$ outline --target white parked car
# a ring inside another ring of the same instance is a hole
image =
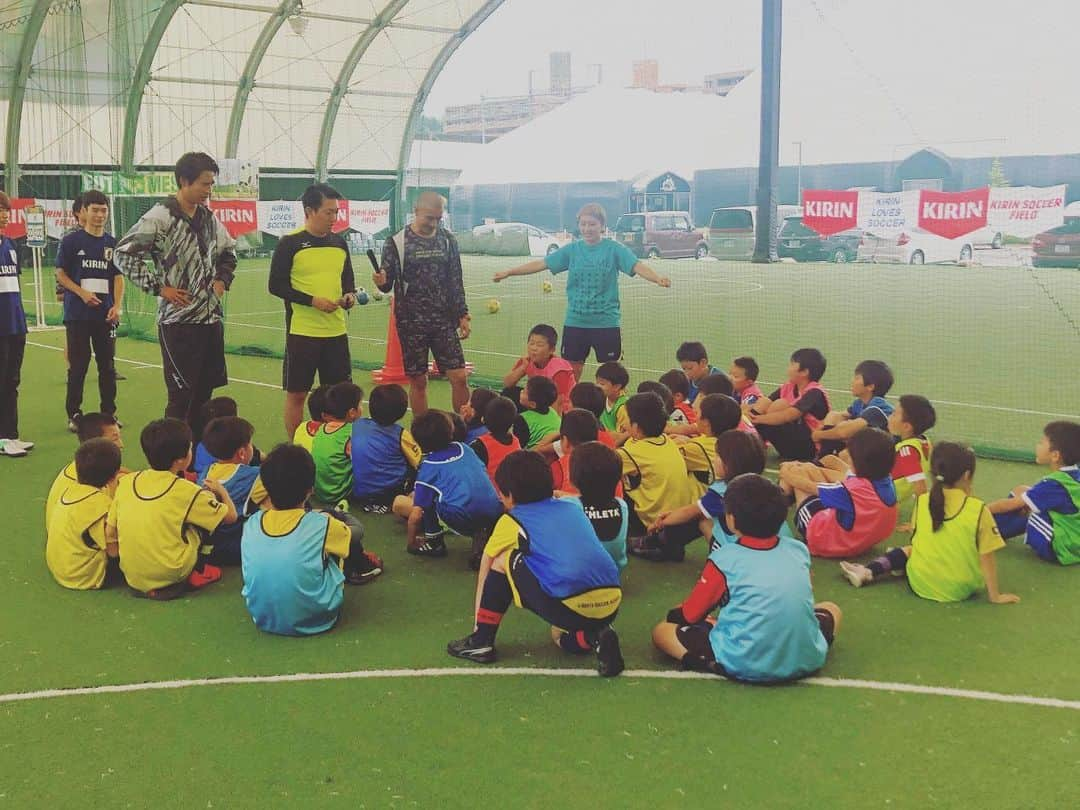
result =
[[[481,225],[473,228],[473,233],[478,236],[484,233],[504,234],[510,232],[523,231],[528,239],[529,247],[529,255],[533,257],[543,257],[555,251],[569,240],[560,239],[543,230],[525,223],[510,222]]]
[[[956,239],[949,239],[917,229],[910,229],[899,234],[879,235],[869,232],[864,233],[858,248],[856,262],[888,262],[919,265],[927,263],[956,262],[971,262],[975,242],[971,238],[972,234]]]

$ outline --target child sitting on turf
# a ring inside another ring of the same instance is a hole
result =
[[[94,438],[106,438],[123,451],[123,443],[120,426],[115,416],[97,412],[82,414],[77,426],[77,435],[80,445]],[[76,466],[73,460],[58,473],[48,493],[45,508],[45,523],[47,532],[50,523],[53,510],[64,490],[78,482]],[[130,472],[121,466],[121,475]]]
[[[377,385],[371,392],[368,403],[370,418],[359,418],[353,424],[350,448],[353,474],[352,500],[360,505],[363,511],[378,514],[385,514],[389,512],[395,498],[411,491],[416,469],[420,462],[421,452],[410,432],[397,423],[403,418],[408,408],[407,394],[399,384]]]
[[[486,406],[483,416],[483,420],[486,431],[469,445],[484,465],[490,481],[494,484],[496,470],[503,459],[511,453],[522,448],[518,439],[513,433],[512,429],[518,413],[514,402],[508,398],[496,395]]]
[[[894,408],[884,397],[893,385],[893,374],[888,365],[882,361],[866,360],[856,366],[851,384],[851,392],[856,398],[845,412],[834,411],[829,413],[820,426],[811,432],[811,438],[818,443],[819,456],[839,453],[850,436],[868,426],[886,430],[888,426],[888,418]]]
[[[200,410],[200,430],[204,430],[206,425],[214,419],[222,417],[238,417],[238,407],[236,402],[232,397],[222,396],[212,398],[203,404]],[[200,439],[197,443],[191,471],[195,474],[195,479],[204,478],[207,469],[215,460],[202,441],[200,432]],[[262,456],[257,448],[253,448],[253,455],[249,465],[258,467]]]
[[[327,393],[326,411],[328,418],[318,429],[313,439],[312,454],[316,467],[316,476],[314,488],[315,499],[324,506],[336,507],[352,493],[354,482],[351,455],[351,440],[354,422],[361,416],[363,389],[349,381],[334,384]]]
[[[508,512],[500,518],[484,548],[477,582],[474,631],[469,635],[446,645],[449,655],[485,665],[496,660],[495,638],[503,617],[513,603],[530,610],[551,625],[551,635],[556,644],[568,652],[596,652],[601,676],[617,676],[624,668],[618,637],[611,625],[622,598],[618,569],[578,504],[554,497],[550,469],[540,454],[519,450],[506,458],[496,473],[500,499]]]
[[[107,539],[105,525],[120,472],[121,454],[119,447],[107,438],[92,438],[80,445],[75,454],[76,482],[65,488],[55,504],[48,529],[45,557],[48,567],[58,584],[66,588],[81,590],[98,589],[121,582],[117,545]]]
[[[729,370],[729,376],[734,388],[734,396],[740,405],[747,406],[753,405],[757,400],[765,396],[757,384],[759,369],[758,363],[750,356],[741,356],[734,359]]]
[[[601,388],[593,382],[583,381],[575,385],[570,394],[570,404],[572,408],[581,408],[589,411],[596,417],[599,425],[598,429],[597,440],[615,450],[616,444],[614,436],[603,426],[602,419],[606,405],[606,398]],[[558,457],[562,452],[561,443],[559,439],[559,432],[550,434],[539,444],[532,449],[548,457]]]
[[[575,495],[579,492],[571,480],[570,471],[572,453],[576,447],[586,442],[597,441],[599,424],[592,412],[574,408],[563,415],[560,427],[560,445],[562,453],[551,465],[553,483],[556,493],[561,494]]]
[[[716,459],[716,438],[725,431],[738,429],[742,420],[742,412],[735,400],[722,394],[708,394],[698,397],[694,405],[699,417],[694,425],[699,433],[696,437],[678,436],[673,437],[684,457],[688,471],[705,486],[711,484],[714,479],[713,473]]]
[[[470,444],[489,430],[483,422],[486,409],[489,403],[495,399],[499,394],[491,389],[483,388],[474,388],[471,392],[469,401],[461,406],[460,415],[466,423],[467,431],[465,443]],[[514,396],[511,401],[518,402],[518,396]]]
[[[607,361],[599,366],[595,375],[596,384],[602,391],[605,397],[605,408],[599,419],[601,426],[611,434],[617,446],[625,442],[628,436],[628,428],[629,424],[626,412],[627,395],[624,390],[629,384],[629,373],[623,365],[616,361]]]
[[[789,681],[809,675],[824,666],[827,652],[839,630],[842,616],[838,606],[830,602],[814,603],[810,577],[810,557],[804,544],[778,534],[787,516],[787,498],[777,486],[759,475],[746,474],[731,480],[724,498],[725,520],[729,531],[738,538],[713,550],[690,596],[652,630],[655,647],[682,664],[683,669],[708,672],[743,681],[766,683]],[[719,608],[715,622],[708,615]]]
[[[788,462],[780,465],[780,483],[786,493],[794,495],[797,505],[796,526],[814,556],[841,557],[858,555],[887,538],[896,527],[898,509],[891,471],[896,457],[892,436],[875,428],[866,428],[848,439],[848,449],[853,465],[853,474],[808,463]]]
[[[787,374],[789,380],[769,397],[760,399],[751,406],[749,412],[751,421],[763,439],[772,444],[781,458],[791,460],[811,460],[817,456],[817,448],[811,436],[812,431],[817,429],[830,411],[829,398],[819,382],[826,369],[826,360],[819,350],[805,347],[792,353]]]
[[[398,495],[393,504],[393,513],[407,520],[407,552],[416,556],[443,557],[447,555],[444,525],[456,534],[473,537],[475,557],[502,510],[502,506],[483,465],[475,453],[466,446],[452,440],[452,423],[446,412],[430,410],[413,420],[412,433],[423,454],[413,495]]]
[[[705,346],[699,341],[689,341],[681,343],[676,352],[676,360],[688,378],[690,389],[688,399],[692,402],[697,396],[700,382],[707,377],[720,371],[709,363]]]
[[[292,438],[293,443],[305,448],[310,454],[312,450],[314,438],[321,424],[327,420],[327,393],[332,386],[325,384],[321,384],[310,393],[307,404],[309,410],[310,420],[302,423],[298,426]]]
[[[274,448],[261,467],[261,476],[267,491],[267,508],[245,522],[241,547],[243,582],[242,595],[255,625],[263,631],[286,635],[311,635],[330,629],[337,622],[343,599],[343,583],[364,584],[382,573],[382,561],[365,550],[347,526],[327,512],[306,510],[305,503],[314,490],[315,466],[309,453],[301,446],[282,444]]]
[[[520,394],[518,384],[523,377],[531,378],[541,376],[548,378],[554,383],[557,391],[557,398],[554,404],[555,411],[561,415],[569,408],[569,394],[575,383],[573,368],[569,362],[555,355],[558,335],[552,326],[545,324],[538,324],[532,328],[528,336],[525,355],[516,361],[513,367],[503,378],[504,389],[502,395],[519,402]]]
[[[207,478],[215,480],[224,486],[237,510],[239,518],[233,523],[220,525],[206,542],[207,560],[216,565],[240,566],[240,546],[245,516],[259,509],[260,502],[267,496],[259,480],[260,467],[250,466],[253,449],[252,442],[254,428],[248,421],[238,417],[219,417],[206,424],[203,435],[203,445],[215,460],[197,482],[202,486]]]
[[[1025,541],[1041,559],[1063,565],[1080,564],[1080,436],[1080,424],[1067,421],[1056,421],[1047,424],[1035,449],[1036,462],[1050,468],[1051,472],[1031,487],[1017,486],[1008,498],[992,502],[987,506],[994,515],[1002,535],[1007,538],[1025,535]]]
[[[629,549],[632,554],[654,562],[670,561],[681,562],[685,557],[685,547],[700,536],[711,537],[710,549],[731,540],[724,522],[723,499],[728,483],[739,475],[747,473],[762,474],[765,467],[765,452],[763,444],[757,436],[729,428],[714,439],[713,471],[716,478],[695,502],[661,514],[648,528],[649,533]],[[786,523],[781,529],[781,535],[790,536]]]
[[[673,408],[670,419],[673,423],[692,424],[696,421],[697,417],[690,399],[690,388],[689,379],[684,372],[678,369],[671,369],[659,378],[659,382],[668,388],[673,398]]]
[[[684,458],[674,441],[663,433],[667,420],[662,400],[654,393],[636,394],[628,400],[626,407],[630,424],[628,441],[618,450],[622,464],[625,496],[631,509],[629,534],[639,537],[645,534],[645,527],[653,523],[661,514],[694,501],[699,491],[699,483],[688,473]]]
[[[621,460],[615,451],[599,442],[589,441],[576,446],[569,468],[570,480],[579,494],[575,499],[579,501],[601,544],[611,556],[620,571],[627,566],[627,539],[629,519],[629,512],[626,502],[621,496]]]
[[[895,445],[896,457],[891,475],[897,494],[897,502],[901,507],[911,498],[926,494],[930,466],[931,444],[924,434],[936,424],[936,412],[929,400],[920,395],[902,395],[893,411],[888,418],[888,432],[897,439]]]
[[[550,433],[559,429],[561,415],[552,407],[558,395],[554,383],[546,377],[530,377],[520,399],[522,409],[513,426],[514,433],[523,448],[529,449],[537,445]]]
[[[175,598],[189,588],[200,588],[221,579],[221,569],[207,562],[201,552],[204,540],[223,523],[234,523],[239,516],[227,490],[216,480],[207,478],[201,487],[183,477],[192,460],[191,431],[187,424],[176,419],[166,418],[150,422],[141,433],[140,442],[151,469],[123,476],[119,481],[106,524],[106,541],[118,543],[120,567],[128,583],[138,596],[163,600]]]
[[[934,483],[930,493],[918,496],[914,516],[914,530],[911,545],[891,549],[865,566],[847,562],[840,563],[843,575],[857,588],[887,574],[906,574],[911,589],[922,598],[940,602],[964,601],[985,587],[990,602],[1000,604],[1019,602],[1019,597],[998,591],[995,552],[1005,547],[993,517],[983,502],[971,495],[976,459],[972,449],[948,442],[943,442],[933,449],[931,464]]]

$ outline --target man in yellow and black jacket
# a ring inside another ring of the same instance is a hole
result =
[[[269,281],[269,292],[285,301],[286,339],[282,386],[286,393],[284,418],[287,435],[291,437],[302,420],[304,404],[317,372],[322,385],[331,385],[351,379],[351,363],[345,314],[356,302],[354,273],[347,244],[333,229],[343,196],[328,184],[314,184],[306,190],[301,199],[305,214],[305,228],[281,238],[272,257]]]

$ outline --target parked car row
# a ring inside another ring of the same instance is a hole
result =
[[[797,207],[781,205],[777,211],[783,222],[778,234],[777,252],[779,256],[801,262],[886,262],[918,265],[945,262],[970,263],[977,248],[1001,249],[1005,241],[1002,231],[986,227],[958,239],[948,239],[917,228],[910,228],[898,233],[875,233],[855,228],[825,237],[805,225]],[[737,206],[713,209],[707,229],[695,228],[687,211],[663,211],[620,215],[614,227],[614,238],[642,258],[704,258],[708,256],[729,261],[749,261],[753,255],[757,212],[755,206]],[[1080,267],[1080,216],[1066,216],[1065,224],[1039,234],[1032,239],[1032,263],[1038,267],[1049,266]],[[555,251],[567,241],[536,227],[523,223],[496,223],[472,228],[473,236],[513,234],[527,238],[530,256],[542,257]]]

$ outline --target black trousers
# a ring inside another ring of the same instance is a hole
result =
[[[116,413],[115,342],[111,336],[112,326],[104,321],[67,321],[65,325],[67,336],[67,347],[70,366],[68,374],[66,409],[69,418],[81,410],[85,380],[88,371],[92,349],[97,365],[101,412],[110,415]]]
[[[18,439],[19,435],[18,424],[18,389],[21,378],[21,368],[25,352],[26,334],[0,336],[0,438]]]
[[[164,377],[168,395],[165,416],[188,422],[193,434],[193,442],[200,441],[202,426],[201,408],[212,396],[215,388],[228,385],[224,348],[224,328],[221,322],[207,324],[201,323],[159,324],[159,339],[163,361]]]
[[[811,431],[802,419],[780,425],[756,425],[760,437],[771,443],[780,457],[785,460],[811,461],[817,456],[817,449],[811,437]]]

